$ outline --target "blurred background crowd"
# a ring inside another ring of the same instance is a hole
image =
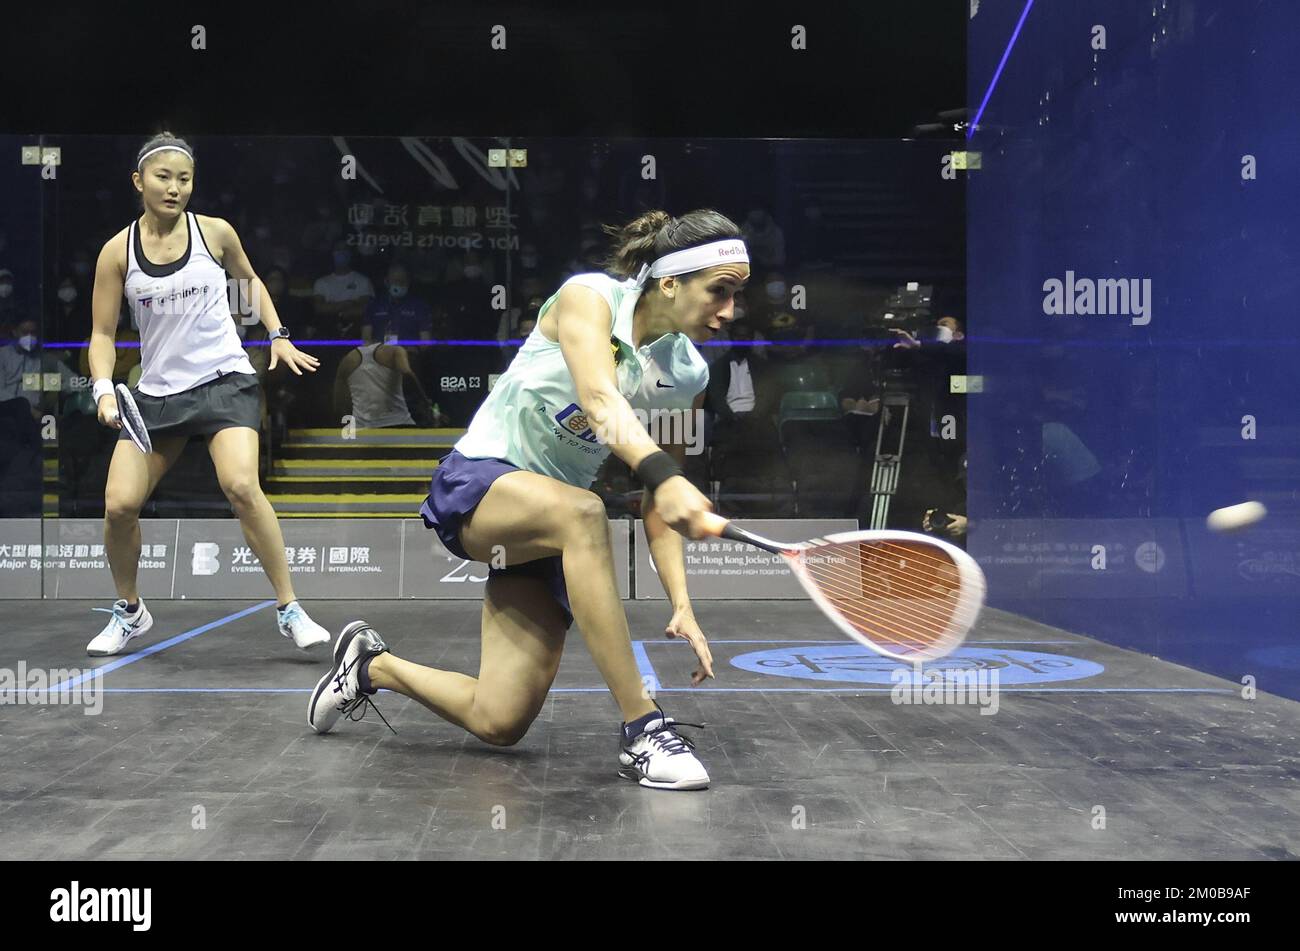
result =
[[[192,211],[230,220],[297,346],[321,358],[320,372],[300,379],[281,366],[269,372],[265,330],[232,291],[237,326],[263,385],[265,464],[300,430],[337,428],[350,416],[358,428],[463,428],[535,323],[538,309],[570,274],[599,270],[609,246],[600,226],[624,222],[647,209],[717,208],[742,226],[753,271],[728,333],[700,348],[711,369],[702,433],[707,450],[688,457],[688,473],[726,515],[756,517],[855,517],[865,527],[924,529],[960,540],[965,528],[965,395],[951,392],[951,378],[965,373],[963,208],[959,188],[937,175],[936,143],[692,142],[546,141],[527,143],[527,165],[496,169],[485,162],[488,144],[454,140],[199,139]],[[98,425],[90,398],[86,355],[95,259],[102,244],[139,213],[129,183],[133,138],[81,138],[63,146],[78,156],[61,178],[57,203],[41,196],[38,228],[12,214],[0,220],[0,430],[5,470],[0,515],[38,515],[54,480],[62,515],[102,513],[103,480],[115,435]],[[214,514],[185,507],[215,485],[200,447],[191,445],[193,466],[163,481],[158,498],[169,514]],[[640,491],[624,465],[612,456],[596,485],[613,516],[636,514]],[[115,380],[132,384],[139,375],[138,332],[122,304]],[[357,158],[355,179],[339,176],[340,155]],[[644,156],[654,152],[657,176],[646,178]],[[48,460],[50,443],[58,444],[56,478]]]

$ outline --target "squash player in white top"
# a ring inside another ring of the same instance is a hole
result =
[[[257,463],[260,408],[256,375],[241,344],[228,303],[226,274],[249,283],[254,309],[272,338],[270,369],[283,360],[296,375],[315,371],[320,361],[294,347],[280,323],[270,296],[252,269],[234,229],[224,220],[186,212],[194,180],[194,153],[185,141],[163,132],[141,148],[132,180],[143,202],[143,214],[104,245],[97,262],[93,300],[93,327],[88,354],[100,422],[121,430],[122,422],[111,382],[120,300],[124,294],[141,330],[141,371],[135,398],[154,451],[144,454],[122,433],[111,460],[105,490],[105,546],[118,596],[107,625],[86,647],[90,655],[113,655],[152,626],[153,620],[137,589],[141,508],[193,434],[205,436],[221,486],[240,521],[244,536],[265,570],[277,597],[279,631],[303,650],[329,642],[329,633],[310,619],[295,597],[277,517],[260,488]]]
[[[674,609],[664,634],[688,640],[700,660],[692,684],[713,676],[711,655],[688,598],[681,535],[702,538],[710,503],[681,473],[684,444],[655,444],[643,422],[655,408],[699,413],[709,373],[694,344],[711,339],[733,316],[733,297],[749,278],[748,256],[736,224],[714,210],[697,210],[676,218],[655,210],[618,229],[607,273],[571,277],[541,308],[538,323],[457,444],[437,467],[421,515],[453,554],[492,565],[484,599],[481,661],[477,678],[415,664],[393,656],[379,634],[363,620],[347,625],[335,645],[333,666],[318,683],[309,702],[308,724],[325,733],[345,714],[355,718],[380,687],[404,694],[488,743],[507,746],[521,739],[541,709],[558,668],[567,629],[574,618],[622,714],[618,773],[647,787],[699,790],[710,778],[675,722],[647,695],[631,649],[628,622],[617,591],[605,507],[589,487],[602,461],[611,451],[635,470],[646,486],[642,514],[655,565]]]

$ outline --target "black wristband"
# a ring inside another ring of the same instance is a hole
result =
[[[661,450],[646,457],[637,467],[636,473],[641,482],[653,493],[663,482],[672,477],[682,475],[682,470],[672,455],[665,451]]]

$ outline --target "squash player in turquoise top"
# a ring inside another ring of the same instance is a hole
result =
[[[452,554],[490,564],[482,618],[482,652],[478,678],[418,665],[392,655],[380,635],[362,620],[347,625],[335,643],[333,665],[311,694],[308,721],[317,732],[328,732],[343,714],[357,719],[380,687],[402,693],[492,745],[512,745],[522,738],[542,707],[558,668],[567,630],[574,618],[622,714],[618,773],[647,787],[670,789],[704,789],[710,778],[678,726],[646,692],[632,653],[628,622],[617,591],[604,503],[589,487],[610,451],[631,466],[646,487],[642,508],[651,552],[674,611],[664,633],[688,640],[700,661],[691,683],[714,676],[708,644],[693,615],[687,591],[681,537],[702,538],[711,503],[681,474],[685,445],[655,443],[649,432],[684,434],[684,426],[654,426],[656,414],[700,412],[709,371],[695,344],[712,339],[734,316],[733,299],[749,278],[748,256],[737,225],[717,211],[702,209],[676,217],[654,210],[623,226],[606,229],[616,241],[604,273],[574,275],[543,305],[535,328],[475,415],[467,431],[436,469],[421,515]]]

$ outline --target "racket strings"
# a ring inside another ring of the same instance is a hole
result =
[[[894,593],[889,590],[894,584],[921,597],[933,597],[937,586],[953,590],[960,588],[960,575],[953,561],[931,565],[923,564],[915,570],[908,571],[908,558],[862,556],[862,550],[877,543],[853,543],[839,546],[842,549],[858,548],[857,557],[845,551],[838,565],[835,559],[824,556],[821,550],[805,552],[805,564],[812,570],[821,569],[821,575],[831,581],[842,579],[850,582],[849,592],[855,591],[853,585],[861,578],[871,577],[881,579],[879,586],[889,594]],[[874,569],[878,574],[869,575],[862,569]],[[851,568],[848,564],[849,560],[855,562]]]
[[[800,560],[811,581],[842,617],[867,638],[910,652],[928,651],[957,636],[951,630],[961,596],[961,574],[955,563],[940,549],[937,556],[920,548],[888,542],[850,542],[819,545],[803,551]]]

